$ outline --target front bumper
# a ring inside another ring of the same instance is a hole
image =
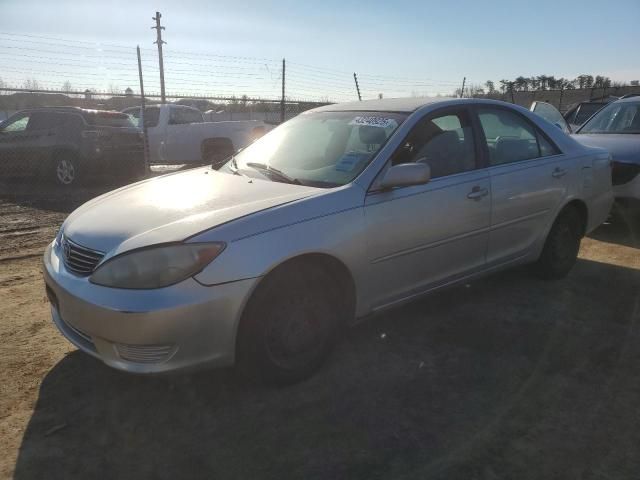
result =
[[[202,365],[221,366],[231,365],[234,361],[236,332],[242,310],[258,279],[247,279],[209,287],[200,284],[191,278],[173,286],[152,290],[132,290],[108,288],[92,284],[86,277],[79,277],[66,270],[52,243],[45,251],[43,271],[54,322],[63,335],[80,349],[117,369],[137,373],[157,373],[189,368]]]

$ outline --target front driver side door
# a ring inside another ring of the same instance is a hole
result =
[[[482,269],[485,263],[491,212],[490,179],[477,150],[478,140],[472,117],[466,106],[438,110],[419,121],[390,161],[394,164],[422,161],[431,166],[432,178],[427,184],[382,191],[373,187],[366,196],[364,210],[367,232],[367,255],[372,279],[373,309],[381,308]]]

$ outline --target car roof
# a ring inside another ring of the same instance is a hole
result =
[[[630,97],[620,99],[615,101],[615,103],[636,103],[640,102],[640,96],[628,96]]]
[[[333,104],[313,109],[314,112],[325,111],[355,111],[402,112],[409,113],[417,110],[426,105],[455,99],[451,97],[412,97],[408,98],[394,98],[357,101]]]
[[[507,105],[515,109],[526,110],[515,104],[498,100],[491,99],[475,98],[431,97],[412,97],[408,98],[399,98],[381,99],[360,101],[332,104],[316,108],[303,113],[322,112],[356,111],[408,113],[412,113],[425,107],[437,104],[465,105],[469,104],[492,105]]]

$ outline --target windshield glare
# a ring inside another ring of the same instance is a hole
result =
[[[640,102],[616,102],[608,105],[601,110],[583,126],[579,133],[594,133],[613,134],[640,133]]]
[[[264,169],[257,169],[251,164],[262,164],[277,170],[305,185],[323,187],[334,187],[350,183],[365,168],[406,117],[405,114],[382,112],[320,112],[300,115],[275,129],[236,155],[235,160],[237,168],[246,174],[263,177],[276,181],[284,181],[283,176],[273,175]],[[234,169],[227,164],[226,171]]]

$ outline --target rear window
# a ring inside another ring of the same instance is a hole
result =
[[[156,127],[159,121],[160,111],[159,107],[145,107],[145,127]],[[126,109],[124,112],[132,117],[134,124],[140,127],[140,118],[141,108]]]
[[[135,125],[127,114],[116,112],[92,112],[84,116],[88,124],[93,126],[116,127],[135,127]]]

